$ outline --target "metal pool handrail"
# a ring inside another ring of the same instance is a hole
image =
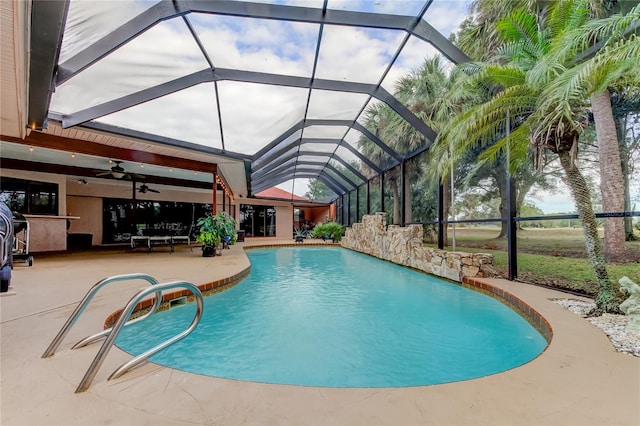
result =
[[[74,393],[79,393],[85,391],[90,385],[107,355],[113,345],[118,334],[127,321],[133,310],[140,300],[155,291],[164,290],[179,287],[190,290],[195,297],[197,305],[196,313],[192,322],[188,328],[172,338],[156,346],[122,365],[111,374],[108,379],[117,378],[121,376],[131,369],[140,364],[159,351],[187,336],[196,328],[202,316],[203,308],[203,298],[202,294],[197,286],[191,283],[184,281],[173,281],[160,284],[140,290],[127,304],[105,340]]]
[[[140,279],[148,282],[155,287],[159,282],[154,278],[147,274],[141,273],[132,273],[113,276],[103,279],[95,284],[86,294],[43,354],[41,358],[46,358],[52,356],[60,344],[71,328],[98,291],[108,284],[115,282]],[[127,323],[132,324],[142,320],[153,314],[159,307],[162,302],[162,292],[159,290],[154,290],[156,294],[154,304],[151,311]],[[84,346],[97,340],[110,332],[110,328],[94,335],[86,337],[74,345],[72,349]]]

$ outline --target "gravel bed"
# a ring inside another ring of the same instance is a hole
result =
[[[631,354],[640,358],[640,331],[628,332],[625,329],[628,319],[625,315],[607,314],[606,313],[600,316],[587,317],[587,313],[591,311],[595,308],[595,304],[591,302],[587,302],[573,299],[555,299],[554,302],[566,308],[572,312],[579,315],[602,330],[608,337],[617,351]]]

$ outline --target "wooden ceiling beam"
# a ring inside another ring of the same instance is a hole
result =
[[[95,156],[118,160],[128,161],[207,173],[218,173],[217,164],[198,161],[163,155],[137,150],[116,147],[88,141],[47,134],[36,131],[31,131],[29,135],[24,139],[1,135],[2,140],[29,146],[40,147],[68,152]]]
[[[36,162],[15,159],[3,158],[2,163],[2,169],[10,169],[41,172],[64,175],[79,176],[96,178],[96,171],[88,168],[55,164]],[[135,180],[138,182],[189,188],[206,189],[210,190],[212,186],[212,182],[205,182],[180,179],[156,176],[145,176],[146,177]],[[122,181],[127,182],[127,180],[117,179],[109,175],[105,175],[98,178],[114,181]]]

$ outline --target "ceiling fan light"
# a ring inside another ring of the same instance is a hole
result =
[[[118,179],[122,179],[123,178],[125,174],[123,172],[113,171],[112,170],[111,174],[114,178]]]

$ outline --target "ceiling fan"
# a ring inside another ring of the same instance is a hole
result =
[[[144,178],[144,176],[127,172],[125,170],[121,165],[124,162],[117,160],[109,160],[116,164],[111,167],[109,171],[105,171],[101,172],[96,175],[97,177],[106,176],[111,176],[116,179],[130,180],[134,178],[136,179],[140,179]]]
[[[138,192],[143,193],[151,192],[156,193],[160,193],[160,191],[150,188],[145,184],[144,183],[138,188]]]

